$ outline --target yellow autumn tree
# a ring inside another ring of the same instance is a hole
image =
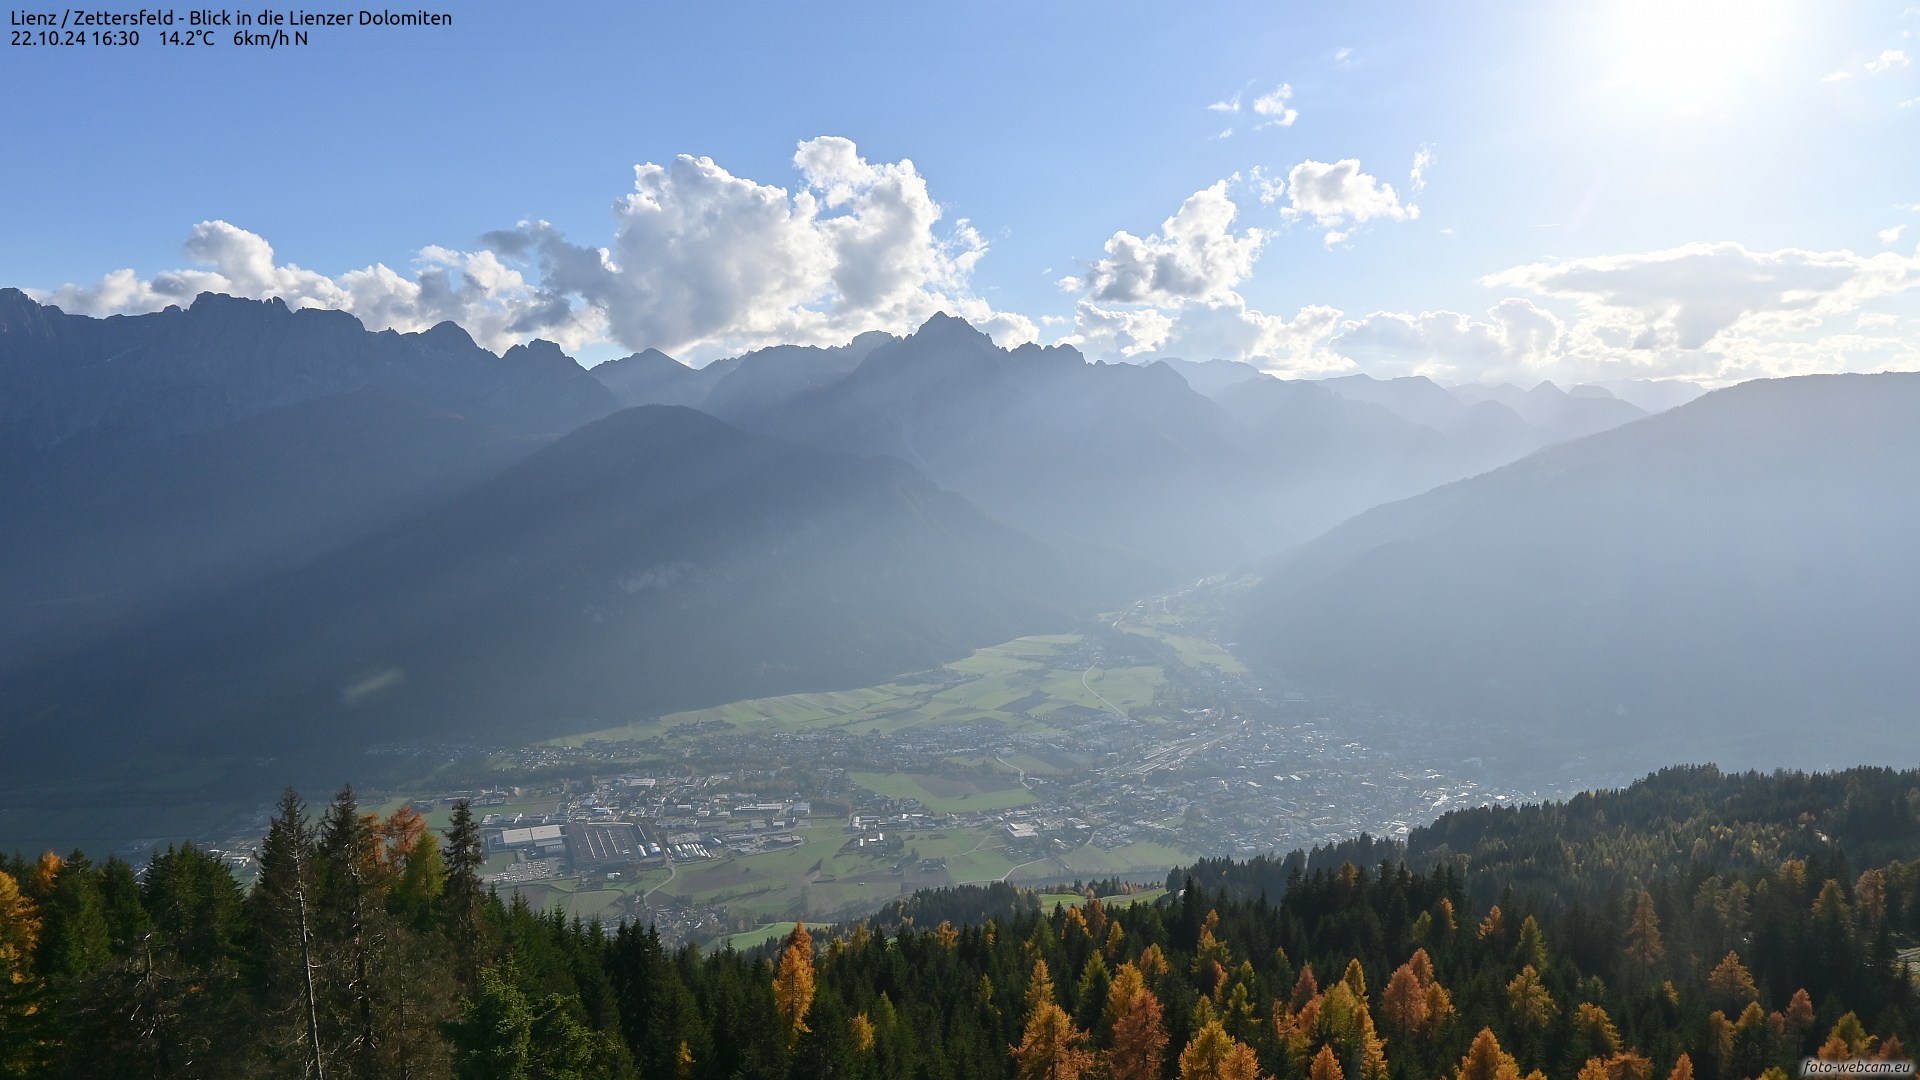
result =
[[[1251,1047],[1229,1035],[1218,1021],[1204,1025],[1180,1055],[1178,1077],[1182,1080],[1260,1080],[1257,1056]]]
[[[1651,1080],[1652,1062],[1647,1058],[1631,1051],[1606,1056],[1589,1058],[1577,1074],[1576,1080]]]
[[[0,985],[20,985],[31,977],[31,966],[42,923],[34,902],[22,893],[15,878],[0,870]]]
[[[1516,1060],[1502,1049],[1496,1037],[1490,1028],[1483,1028],[1474,1040],[1455,1074],[1455,1080],[1521,1080]]]
[[[1323,1045],[1311,1063],[1309,1070],[1309,1080],[1344,1080],[1344,1074],[1331,1048]]]
[[[1507,985],[1510,1018],[1516,1027],[1525,1032],[1532,1033],[1542,1031],[1558,1015],[1558,1008],[1535,968],[1528,964]]]
[[[0,870],[0,1076],[22,1076],[32,1074],[40,1064],[37,1041],[22,1029],[38,1010],[37,997],[41,986],[33,971],[35,952],[43,923],[33,899],[24,894],[18,881],[8,873]]]
[[[863,1054],[872,1050],[875,1040],[875,1030],[872,1022],[866,1013],[862,1012],[855,1015],[849,1024],[853,1046],[856,1052]]]
[[[1030,976],[1025,999],[1028,1016],[1030,1020],[1042,1005],[1056,1002],[1056,991],[1047,965],[1044,959],[1036,957]]]
[[[1382,999],[1384,1021],[1391,1030],[1405,1038],[1429,1037],[1452,1016],[1453,1010],[1450,993],[1436,981],[1431,960],[1426,950],[1421,948],[1404,964],[1392,973]]]
[[[1724,1010],[1739,1010],[1758,999],[1758,990],[1750,972],[1742,962],[1736,951],[1729,951],[1710,973],[1708,980],[1709,989],[1716,1006]]]
[[[804,1021],[815,993],[815,975],[812,939],[804,924],[797,922],[780,957],[773,984],[776,1008],[785,1030],[785,1034],[789,1045],[809,1029]]]
[[[1426,993],[1411,965],[1403,964],[1391,974],[1382,997],[1383,1019],[1390,1030],[1404,1038],[1423,1034],[1427,1027],[1428,1014]]]
[[[1651,894],[1643,890],[1639,895],[1625,936],[1624,953],[1630,964],[1641,974],[1653,972],[1665,954],[1658,917]]]
[[[1573,1023],[1576,1046],[1589,1057],[1607,1057],[1619,1052],[1621,1048],[1621,1039],[1616,1025],[1603,1007],[1589,1002],[1583,1002],[1576,1007]]]
[[[1683,1052],[1679,1056],[1667,1080],[1694,1080],[1694,1072],[1690,1056]]]
[[[1116,971],[1110,986],[1105,1012],[1106,1022],[1112,1033],[1112,1045],[1102,1058],[1110,1080],[1158,1080],[1165,1056],[1169,1037],[1164,1024],[1163,1008],[1156,996],[1146,987],[1144,976],[1133,963],[1122,963]]]
[[[1818,1056],[1821,1060],[1838,1061],[1863,1058],[1872,1052],[1876,1039],[1868,1033],[1855,1013],[1849,1011],[1837,1021],[1825,1043],[1819,1049]]]
[[[1086,1034],[1078,1030],[1064,1010],[1054,1001],[1045,999],[1032,1009],[1020,1044],[1011,1048],[1019,1080],[1076,1080],[1090,1072],[1095,1064],[1095,1055],[1085,1048]]]

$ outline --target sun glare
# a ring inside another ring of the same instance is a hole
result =
[[[1623,0],[1611,8],[1616,24],[1618,76],[1627,91],[1668,104],[1679,113],[1694,113],[1738,99],[1744,88],[1763,77],[1769,60],[1786,34],[1788,12],[1781,0]]]

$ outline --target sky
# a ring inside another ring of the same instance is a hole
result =
[[[453,318],[491,349],[545,336],[591,364],[652,346],[694,364],[774,343],[839,344],[866,330],[909,331],[937,310],[963,315],[1003,343],[1074,344],[1094,359],[1235,358],[1290,377],[1349,372],[1522,383],[1678,377],[1708,384],[1803,372],[1920,369],[1920,15],[1912,0],[1838,5],[1779,0],[1618,0],[1603,4],[970,3],[664,4],[641,0],[459,1],[451,28],[319,30],[304,49],[10,48],[0,63],[0,95],[10,102],[9,167],[0,170],[0,283],[88,315],[156,310],[207,290],[348,309],[372,327],[416,330]]]

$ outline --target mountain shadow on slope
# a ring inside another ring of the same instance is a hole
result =
[[[0,738],[61,757],[146,746],[266,754],[379,741],[506,736],[532,738],[760,695],[863,685],[955,658],[978,646],[1072,625],[1066,610],[1083,601],[1073,569],[1041,543],[998,524],[897,461],[829,454],[739,431],[693,410],[659,405],[622,411],[574,432],[465,495],[396,529],[1,685]]]
[[[371,333],[350,315],[205,294],[185,309],[93,320],[37,304],[14,289],[0,292],[0,489],[0,671],[48,658],[113,630],[373,533],[483,480],[568,430],[613,411],[613,397],[551,343],[535,342],[496,357],[448,322],[421,334]]]

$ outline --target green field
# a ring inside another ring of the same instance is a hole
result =
[[[1248,669],[1229,652],[1205,638],[1181,632],[1184,625],[1180,619],[1164,615],[1156,615],[1137,621],[1126,623],[1120,628],[1127,632],[1151,638],[1164,644],[1173,650],[1182,664],[1195,669],[1211,667],[1227,673],[1242,674]]]
[[[1155,665],[1087,670],[1084,659],[1085,640],[1076,634],[1022,638],[979,650],[944,667],[951,678],[943,682],[907,680],[854,690],[752,699],[706,709],[688,711],[551,740],[554,745],[579,746],[591,741],[633,741],[660,736],[675,739],[679,729],[719,721],[741,732],[839,729],[890,734],[929,724],[991,719],[1016,730],[1069,730],[1047,715],[1067,705],[1105,711],[1101,698],[1128,710],[1150,706],[1166,677]]]
[[[764,924],[755,930],[733,935],[726,940],[726,946],[739,952],[782,939],[791,934],[796,923],[791,921]]]
[[[998,880],[1014,864],[1005,858],[995,829],[931,830],[901,834],[899,848],[887,851],[842,851],[851,835],[839,826],[819,825],[800,830],[807,843],[778,851],[681,865],[649,900],[657,904],[669,898],[726,906],[730,914],[772,923],[801,918],[817,921],[872,909],[901,894],[971,880]],[[921,871],[920,860],[946,860],[945,870]],[[644,880],[647,888],[665,881],[665,874],[649,874]]]
[[[1123,907],[1141,903],[1151,903],[1167,895],[1167,889],[1161,888],[1132,893],[1109,895],[1098,897],[1104,907]],[[1086,895],[1077,893],[1043,893],[1038,898],[1043,912],[1050,911],[1056,905],[1078,906],[1086,902]]]
[[[1009,774],[976,774],[965,777],[951,777],[925,774],[853,772],[848,777],[866,790],[891,798],[916,798],[930,813],[962,813],[970,811],[995,811],[1030,804],[1033,796]]]

